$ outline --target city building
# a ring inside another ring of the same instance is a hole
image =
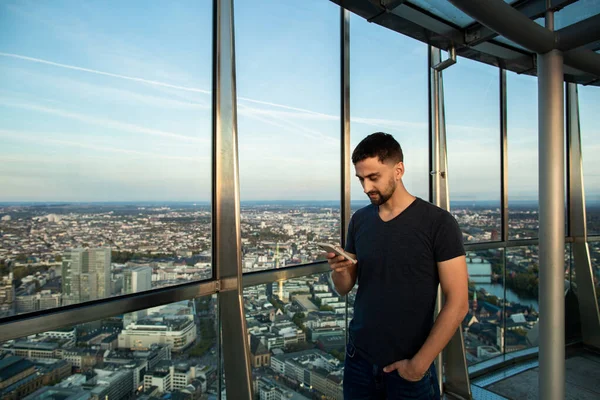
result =
[[[120,369],[116,370],[98,369],[93,369],[97,376],[96,379],[96,384],[90,392],[91,396],[90,400],[101,400],[110,399],[119,400],[129,398],[134,390],[133,384],[132,371]]]
[[[10,400],[17,400],[21,399],[40,388],[43,383],[43,374],[39,373],[32,362],[22,357],[16,356],[8,356],[0,360],[0,398]]]
[[[107,297],[111,296],[111,252],[110,248],[94,248],[90,249],[71,249],[63,254],[62,269],[61,273],[63,284],[62,292],[65,305]]]
[[[197,327],[193,320],[190,320],[186,317],[175,319],[162,318],[157,321],[149,319],[140,320],[127,326],[118,336],[118,347],[127,349],[138,350],[146,350],[152,347],[153,344],[165,345],[169,345],[172,352],[179,352],[193,344],[197,336]]]

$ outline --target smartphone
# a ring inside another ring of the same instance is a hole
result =
[[[342,256],[354,264],[358,263],[357,262],[357,260],[353,258],[350,254],[345,252],[339,245],[335,245],[326,243],[316,243],[320,248],[329,253],[333,253],[339,256],[341,255]]]

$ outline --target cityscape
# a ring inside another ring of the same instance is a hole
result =
[[[211,209],[208,203],[137,204],[123,203],[55,204],[0,204],[0,314],[4,317],[211,278]],[[0,399],[42,399],[61,394],[66,399],[201,399],[216,399],[220,388],[218,368],[216,296],[210,296],[140,311],[5,342],[0,349]],[[341,399],[346,327],[351,317],[356,288],[348,295],[348,315],[346,320],[346,300],[335,292],[328,273],[244,288],[244,302],[253,373],[254,390],[258,399]],[[509,352],[537,346],[538,298],[538,246],[529,245],[515,248],[468,251],[470,310],[462,324],[469,365]],[[245,273],[322,261],[325,256],[314,242],[340,242],[340,203],[323,201],[243,202],[241,208],[242,266]],[[501,240],[500,208],[492,204],[453,203],[452,212],[459,223],[466,244]],[[510,207],[509,239],[536,238],[538,228],[537,209],[532,203]],[[588,232],[600,232],[600,209],[588,207]],[[565,249],[565,285],[575,277],[568,245]],[[600,245],[592,241],[590,251],[597,285]],[[367,204],[353,203],[352,212]]]

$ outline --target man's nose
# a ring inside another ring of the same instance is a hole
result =
[[[372,190],[372,184],[369,183],[365,181],[363,184],[364,193],[366,194]]]

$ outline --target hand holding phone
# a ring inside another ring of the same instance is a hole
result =
[[[342,246],[332,244],[324,243],[316,243],[319,247],[328,253],[333,253],[337,255],[338,256],[342,256],[349,261],[350,261],[354,264],[357,264],[357,260],[353,258],[350,254],[344,251],[341,247]]]

